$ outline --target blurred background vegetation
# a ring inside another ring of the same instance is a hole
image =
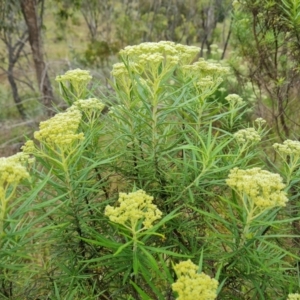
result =
[[[229,93],[239,93],[249,104],[249,114],[244,116],[250,120],[260,116],[266,119],[275,138],[282,141],[286,138],[298,139],[300,122],[298,113],[299,107],[300,1],[294,0],[234,0],[57,0],[0,0],[0,156],[7,156],[19,150],[24,140],[24,135],[30,136],[40,121],[54,114],[53,103],[57,109],[63,109],[54,80],[56,76],[70,69],[80,68],[90,70],[94,78],[94,86],[90,88],[96,96],[110,94],[109,78],[112,65],[117,59],[118,51],[128,45],[166,40],[189,45],[201,46],[199,56],[207,59],[220,61],[231,66],[232,72],[220,91],[216,91],[216,97],[224,97]]]

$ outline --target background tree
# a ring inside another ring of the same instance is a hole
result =
[[[51,102],[54,98],[53,94],[50,80],[48,75],[47,68],[46,64],[44,60],[43,45],[41,35],[41,20],[43,9],[41,9],[41,14],[39,19],[37,12],[37,2],[34,0],[21,0],[21,9],[28,29],[29,41],[31,47],[32,53],[39,89],[43,97],[43,102],[46,108],[47,114],[51,116]],[[45,1],[41,1],[41,6],[43,7]]]
[[[1,69],[6,75],[12,91],[12,95],[20,116],[24,119],[26,118],[25,110],[18,90],[17,79],[15,75],[15,67],[17,63],[21,56],[24,56],[25,52],[25,46],[28,39],[28,33],[27,29],[24,29],[24,25],[21,18],[20,12],[17,1],[9,1],[1,0],[0,5],[1,5],[0,14],[1,12],[0,33],[0,41],[4,44],[3,51],[1,51],[1,59],[2,63],[0,66]]]
[[[235,71],[241,81],[247,82],[249,79],[257,89],[257,95],[258,100],[256,109],[256,113],[268,120],[269,123],[281,140],[288,137],[298,138],[299,125],[300,126],[298,113],[299,105],[299,96],[300,88],[298,83],[300,79],[299,74],[300,45],[299,40],[300,8],[300,1],[280,0],[272,1],[268,0],[258,1],[247,0],[245,1],[235,1],[235,5],[233,29],[234,39],[232,45],[236,52],[236,56],[240,56],[243,61],[244,71],[239,66],[235,67]]]

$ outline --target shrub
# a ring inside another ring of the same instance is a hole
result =
[[[267,136],[264,120],[259,119],[249,127],[241,121],[247,103],[237,95],[228,95],[225,102],[219,103],[216,92],[229,68],[202,59],[196,60],[200,48],[167,42],[130,45],[120,52],[120,62],[113,66],[111,83],[116,93],[114,99],[97,99],[89,92],[88,83],[91,78],[87,71],[73,70],[57,78],[68,109],[41,123],[39,131],[24,145],[21,168],[30,162],[23,182],[13,185],[8,180],[11,172],[0,182],[4,190],[1,195],[1,246],[2,267],[0,291],[3,299],[29,298],[60,299],[176,299],[188,299],[192,298],[208,299],[285,299],[298,289],[298,245],[299,235],[296,231],[299,220],[294,201],[288,201],[289,196],[297,200],[298,192],[295,186],[299,177],[299,155],[293,143],[273,146],[281,153],[282,162],[274,162],[267,158],[261,143]],[[110,107],[107,115],[102,112],[105,104]],[[282,151],[287,147],[293,147],[290,151]]]

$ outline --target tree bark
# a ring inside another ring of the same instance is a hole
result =
[[[7,77],[12,90],[13,98],[18,110],[18,111],[24,121],[26,119],[26,115],[25,112],[24,107],[21,100],[19,96],[17,85],[14,78],[13,73],[13,71],[10,67],[9,70],[7,72]]]
[[[37,4],[35,0],[20,0],[22,13],[24,17],[26,24],[28,28],[29,38],[29,42],[31,47],[33,58],[39,89],[42,95],[42,101],[45,107],[47,115],[49,116],[52,114],[51,109],[51,102],[54,98],[51,84],[44,59],[43,47],[40,28],[38,20],[37,9]]]

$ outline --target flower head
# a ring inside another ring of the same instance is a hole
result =
[[[300,300],[300,294],[296,293],[294,294],[289,294],[287,300]]]
[[[300,142],[291,140],[288,139],[283,142],[283,144],[276,143],[272,146],[281,154],[286,155],[291,155],[300,156]]]
[[[77,133],[78,127],[81,120],[81,112],[73,107],[72,107],[63,113],[59,113],[50,119],[40,123],[40,130],[34,133],[34,137],[42,143],[46,143],[51,146],[55,145],[61,148],[63,147],[67,147],[75,141],[82,140],[84,137],[83,133]]]
[[[131,227],[136,225],[139,220],[143,220],[143,224],[145,229],[151,228],[153,226],[153,222],[161,218],[162,212],[152,203],[153,197],[148,195],[142,190],[138,190],[138,191],[126,194],[127,193],[120,193],[118,201],[120,205],[119,207],[112,207],[108,205],[105,210],[105,215],[108,216],[111,221],[120,224],[125,225],[129,223]]]
[[[183,66],[182,69],[185,74],[186,72],[186,75],[191,77],[196,76],[200,78],[209,76],[214,79],[222,76],[227,74],[230,70],[226,67],[224,67],[217,63],[207,61],[202,58],[196,62],[192,64],[188,64]]]
[[[105,104],[98,99],[96,98],[90,98],[82,100],[82,99],[76,101],[74,104],[80,111],[87,112],[91,112],[96,111],[100,112],[104,109],[105,105]]]
[[[78,68],[78,69],[71,70],[67,71],[64,75],[61,75],[57,76],[55,80],[59,82],[60,82],[68,81],[72,83],[78,82],[83,83],[88,83],[92,78],[91,74],[90,76],[90,71],[86,70],[82,70]]]
[[[6,186],[11,184],[16,185],[22,180],[28,178],[29,178],[29,174],[26,169],[24,165],[27,159],[27,155],[24,154],[20,152],[15,155],[5,158],[7,157],[1,157],[0,160],[0,187],[2,188],[0,191],[0,198],[5,195],[1,194],[1,191],[3,193]]]
[[[64,84],[69,84],[72,86],[73,90],[73,94],[77,99],[81,97],[85,90],[87,85],[92,78],[91,74],[90,76],[90,71],[78,69],[68,71],[63,75],[61,75],[57,76],[55,80]]]
[[[23,152],[24,153],[30,155],[28,154],[33,154],[35,151],[35,146],[33,141],[31,140],[27,140],[29,141],[26,141],[24,145],[21,148]]]
[[[239,95],[235,94],[230,94],[224,98],[228,101],[228,102],[230,105],[230,107],[237,107],[241,106],[245,103],[241,97]]]
[[[262,209],[265,209],[280,206],[285,206],[288,199],[285,192],[283,190],[285,187],[279,174],[275,174],[260,168],[254,168],[246,170],[235,168],[231,170],[227,180],[226,181],[227,185],[236,190],[243,198],[245,194],[252,201],[254,205]]]
[[[238,143],[242,143],[243,144],[248,142],[253,143],[259,142],[261,139],[261,138],[258,132],[253,128],[245,128],[247,129],[242,129],[238,131],[234,134],[234,138],[236,139]]]
[[[161,41],[157,43],[150,42],[142,43],[138,45],[125,47],[124,49],[120,51],[120,55],[124,58],[139,63],[148,63],[146,62],[154,63],[158,63],[165,59],[176,64],[184,64],[191,63],[199,53],[200,51],[199,47],[183,45],[168,41]]]
[[[174,268],[178,278],[176,282],[172,284],[172,289],[179,294],[177,300],[211,300],[216,299],[217,295],[216,291],[218,286],[218,281],[209,277],[209,276],[203,273],[197,273],[198,267],[189,260],[178,263]]]
[[[266,120],[262,118],[257,118],[257,120],[256,118],[254,122],[260,126],[266,124]]]

